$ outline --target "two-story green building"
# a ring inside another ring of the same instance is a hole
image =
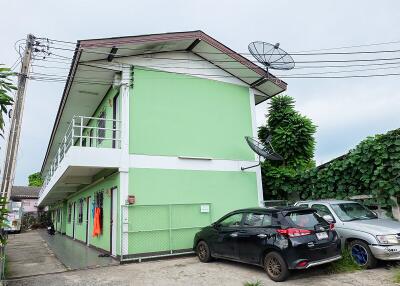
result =
[[[45,183],[41,191],[39,205],[51,207],[55,229],[74,239],[125,260],[181,253],[191,250],[194,234],[202,227],[209,224],[231,210],[262,205],[263,198],[260,167],[244,170],[240,168],[256,164],[258,158],[246,144],[245,136],[256,136],[255,105],[287,89],[285,83],[201,31],[186,32],[78,41],[42,168]]]

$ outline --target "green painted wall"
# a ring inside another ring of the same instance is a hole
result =
[[[113,88],[111,87],[96,110],[91,116],[98,118],[103,111],[106,115],[105,119],[113,119],[113,98],[118,95],[119,89]],[[91,129],[92,131],[92,137],[99,137],[99,129],[93,129],[87,128],[83,130],[83,135],[87,137],[85,137],[86,142],[86,146],[95,147],[105,147],[109,148],[112,147],[112,140],[108,139],[100,141],[99,143],[98,139],[92,138],[90,141],[89,135]],[[98,120],[89,120],[86,126],[98,127]],[[112,138],[113,135],[112,130],[105,130],[105,138]],[[106,128],[113,128],[113,124],[112,121],[105,121]],[[75,145],[80,145],[80,142],[76,140]],[[75,131],[79,134],[80,130],[76,129]]]
[[[175,249],[184,249],[192,247],[194,234],[198,231],[200,227],[205,226],[218,219],[228,212],[239,208],[254,207],[258,205],[256,174],[252,172],[195,171],[183,170],[149,169],[129,169],[129,194],[136,195],[136,205],[129,207],[129,250],[129,254],[150,252],[165,251],[171,247]],[[210,213],[199,212],[201,203],[210,203]],[[171,210],[167,204],[175,204]],[[173,230],[169,231],[170,224]],[[142,205],[153,205],[146,207]]]
[[[114,174],[95,185],[83,191],[78,192],[67,199],[68,204],[76,202],[75,221],[76,221],[75,228],[75,235],[76,239],[84,242],[86,238],[86,228],[87,224],[86,207],[87,207],[86,200],[84,200],[83,211],[83,221],[80,225],[78,222],[78,211],[79,201],[81,198],[85,199],[90,196],[93,200],[95,192],[103,190],[104,191],[103,212],[103,228],[102,235],[98,237],[92,237],[93,225],[93,217],[90,218],[89,233],[89,238],[90,244],[107,251],[110,251],[110,219],[111,197],[109,190],[113,187],[117,187],[119,194],[119,174]],[[71,222],[67,222],[66,229],[66,234],[71,237],[73,233],[73,218]],[[117,210],[118,215],[117,224],[117,237],[119,237],[118,233],[120,229],[119,218],[119,207]],[[89,207],[89,215],[92,215],[92,203]],[[119,243],[117,238],[117,254],[119,254]]]
[[[211,157],[217,159],[248,160],[254,160],[254,155],[246,144],[244,136],[252,136],[252,126],[249,90],[245,87],[232,84],[171,73],[134,68],[134,86],[131,90],[130,107],[130,153],[154,155]]]
[[[61,233],[65,233],[66,231],[66,203],[61,201],[57,203],[50,206],[49,205],[49,209],[51,212],[51,219],[54,226],[55,230]],[[58,209],[61,213],[61,215],[59,218],[57,214]]]

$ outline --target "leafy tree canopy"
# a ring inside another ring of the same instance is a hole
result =
[[[13,84],[11,80],[11,77],[15,75],[10,69],[5,67],[4,68],[2,64],[0,64],[0,110],[1,108],[0,115],[0,136],[3,136],[4,128],[4,115],[2,114],[7,114],[8,112],[8,107],[13,104],[13,100],[11,96],[10,97],[10,92],[17,89]]]
[[[305,117],[295,110],[295,102],[293,98],[286,95],[274,97],[269,105],[266,125],[259,128],[258,135],[260,141],[264,143],[268,135],[272,135],[272,145],[275,151],[285,158],[283,162],[279,162],[265,161],[262,166],[264,193],[265,199],[288,199],[293,189],[290,182],[296,175],[299,171],[308,169],[314,166],[313,158],[314,154],[315,142],[314,135],[316,131],[316,127],[309,118]]]
[[[32,174],[28,177],[29,184],[28,182],[29,187],[30,186],[41,187],[43,184],[43,180],[41,176],[40,172],[37,172]]]

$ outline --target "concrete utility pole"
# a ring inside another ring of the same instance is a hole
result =
[[[20,74],[18,76],[18,88],[16,96],[14,100],[13,110],[11,124],[7,140],[7,145],[4,162],[4,166],[2,172],[3,174],[1,186],[1,196],[5,197],[9,199],[11,189],[14,180],[17,155],[22,122],[22,118],[24,105],[26,85],[29,72],[33,49],[34,41],[35,37],[31,34],[28,34],[23,58],[21,64]]]

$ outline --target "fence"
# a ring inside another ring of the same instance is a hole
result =
[[[193,239],[195,234],[203,227],[209,225],[212,221],[212,209],[210,203],[195,203],[191,204],[176,204],[154,205],[128,205],[122,206],[122,220],[121,261],[125,261],[140,260],[146,258],[192,253]]]

